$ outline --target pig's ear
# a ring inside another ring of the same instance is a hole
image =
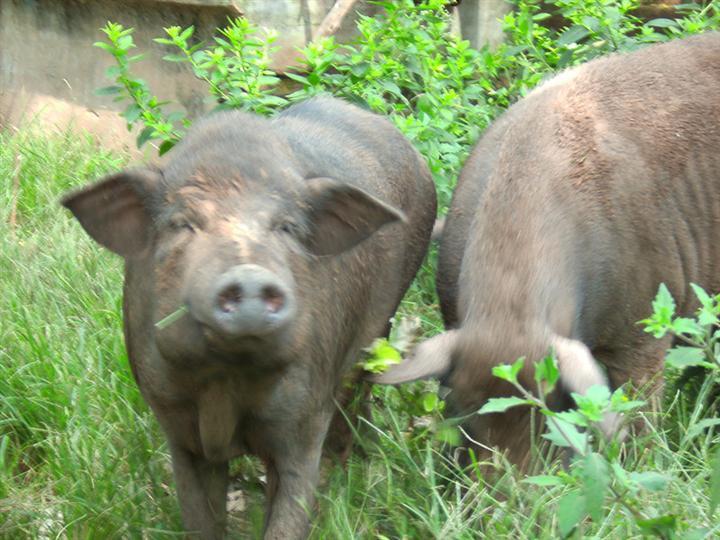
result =
[[[151,234],[152,218],[149,212],[150,202],[158,190],[162,177],[161,171],[154,169],[131,169],[107,177],[96,183],[66,195],[61,200],[61,204],[71,211],[91,237],[106,248],[124,257],[135,255],[144,250],[149,244]]]
[[[452,359],[457,334],[457,330],[450,330],[422,342],[413,353],[400,364],[393,365],[383,373],[366,377],[370,382],[381,384],[397,384],[415,381],[420,379],[435,378],[442,379],[446,377],[452,368]]]
[[[309,207],[308,215],[309,233],[304,240],[305,245],[309,251],[315,255],[334,255],[350,249],[368,237],[385,224],[397,221],[406,221],[403,213],[359,188],[329,178],[317,177],[306,181],[309,194],[306,202]]]

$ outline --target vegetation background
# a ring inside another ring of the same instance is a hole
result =
[[[0,439],[0,538],[162,538],[182,535],[168,454],[161,432],[133,382],[121,337],[121,261],[97,247],[56,203],[60,193],[123,166],[128,158],[99,149],[89,137],[45,134],[31,126],[16,132],[0,132]],[[620,447],[590,443],[583,463],[563,472],[557,460],[538,459],[531,479],[520,477],[498,454],[493,477],[459,469],[451,459],[457,433],[441,420],[442,404],[432,383],[419,383],[399,389],[374,388],[369,417],[359,425],[356,450],[345,468],[329,461],[312,538],[548,538],[563,537],[632,538],[650,534],[665,538],[713,538],[720,534],[716,510],[720,496],[717,384],[720,370],[719,298],[706,295],[697,319],[674,318],[672,299],[661,290],[645,324],[652,333],[674,332],[687,344],[670,352],[664,413],[651,417],[634,412],[649,425],[647,434]],[[642,21],[633,15],[638,0],[515,0],[516,10],[504,19],[507,42],[495,50],[476,50],[450,32],[443,0],[383,2],[384,15],[359,20],[359,38],[343,46],[328,38],[300,50],[301,66],[282,77],[268,69],[274,38],[242,19],[229,22],[212,43],[196,43],[192,28],[167,28],[158,41],[168,46],[168,61],[185,63],[208,85],[208,97],[219,107],[237,107],[269,115],[293,102],[321,93],[339,95],[390,117],[429,161],[444,213],[462,163],[474,143],[493,118],[543,80],[560,70],[602,55],[720,28],[720,3],[716,0],[679,5],[673,18]],[[133,54],[132,30],[109,22],[100,45],[118,60],[108,73],[114,84],[99,91],[129,103],[124,113],[129,125],[144,124],[137,144],[154,144],[162,154],[181,138],[191,121],[172,104],[159,103],[145,83],[132,75],[132,65],[142,58]],[[230,529],[236,537],[258,537],[262,527],[262,472],[255,460],[243,458],[234,462]],[[401,306],[399,317],[419,317],[424,334],[442,330],[433,284],[434,250]],[[395,354],[388,343],[378,344],[369,359],[380,363]],[[596,402],[577,406],[587,419],[593,406],[613,406],[608,396],[597,396]]]

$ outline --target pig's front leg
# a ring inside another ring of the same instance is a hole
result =
[[[182,514],[183,524],[191,537],[206,540],[215,540],[224,538],[226,525],[226,503],[228,483],[228,462],[213,463],[201,456],[194,455],[177,446],[170,446],[177,492]]]
[[[286,435],[282,443],[276,445],[271,458],[267,463],[268,488],[267,495],[269,500],[264,540],[301,540],[307,537],[310,525],[309,513],[313,510],[323,444],[332,415],[331,410],[314,417],[307,425],[307,431],[294,429]]]

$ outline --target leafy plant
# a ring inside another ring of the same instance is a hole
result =
[[[643,494],[647,492],[661,492],[673,481],[672,477],[657,471],[629,471],[623,462],[620,442],[615,437],[606,441],[599,425],[607,415],[623,415],[642,407],[645,402],[628,399],[621,388],[612,392],[605,386],[592,386],[584,395],[570,394],[578,408],[559,412],[550,409],[545,398],[556,386],[559,376],[555,357],[548,356],[535,365],[535,378],[538,385],[536,394],[531,392],[519,383],[517,376],[525,361],[521,358],[511,365],[501,365],[493,368],[493,375],[512,384],[519,392],[520,396],[490,399],[477,414],[499,413],[516,406],[528,406],[536,408],[544,417],[547,430],[542,436],[554,445],[571,453],[572,457],[568,471],[527,477],[523,482],[545,487],[560,486],[565,490],[557,503],[557,528],[562,537],[570,536],[587,518],[599,524],[613,507],[619,506],[642,534],[650,534],[662,538],[672,538],[679,529],[687,527],[679,516],[669,514],[663,515],[645,509]],[[707,513],[711,516],[717,503],[712,499]]]
[[[137,139],[138,147],[153,139],[160,140],[159,153],[163,154],[182,138],[185,129],[191,124],[182,112],[166,113],[163,107],[169,102],[160,102],[157,97],[151,93],[146,82],[132,75],[130,69],[131,64],[141,60],[143,55],[129,55],[135,45],[132,37],[133,29],[126,29],[122,25],[109,22],[102,30],[109,42],[96,42],[94,45],[108,52],[114,56],[117,65],[107,69],[106,73],[108,77],[115,80],[116,84],[96,90],[98,94],[115,96],[114,101],[130,100],[130,104],[121,115],[127,120],[129,130],[136,122],[141,122],[144,126]]]

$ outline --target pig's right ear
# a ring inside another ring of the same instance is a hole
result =
[[[307,196],[309,233],[304,242],[309,251],[315,255],[336,255],[353,247],[387,224],[398,221],[405,222],[406,218],[403,212],[389,205],[360,188],[325,177],[317,177],[306,180]]]
[[[457,330],[451,330],[439,334],[421,343],[409,358],[404,359],[402,363],[393,365],[385,372],[367,377],[370,382],[381,384],[389,384],[394,385],[422,379],[433,378],[443,379],[448,375],[452,367],[452,358],[457,334]]]
[[[149,245],[151,234],[152,218],[148,210],[153,196],[158,190],[163,175],[158,169],[131,169],[107,177],[96,183],[66,195],[61,200],[61,204],[71,211],[91,237],[106,248],[124,257],[132,256],[141,252]]]

